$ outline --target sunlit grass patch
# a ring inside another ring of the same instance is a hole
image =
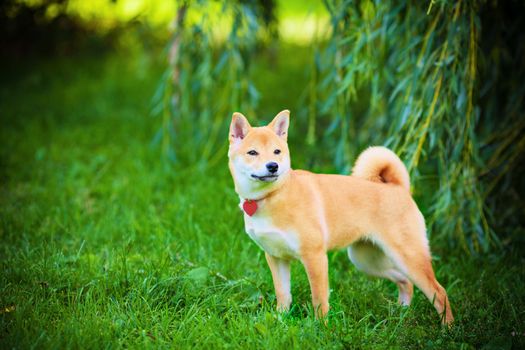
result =
[[[151,92],[161,73],[156,64],[139,66],[133,56],[114,56],[87,59],[73,58],[35,65],[15,84],[0,89],[3,126],[0,133],[3,139],[0,208],[0,347],[73,348],[132,347],[219,348],[234,347],[279,349],[285,347],[307,349],[332,348],[479,348],[485,345],[523,348],[524,279],[521,256],[468,258],[443,246],[433,245],[438,278],[447,286],[457,321],[452,331],[443,330],[429,301],[417,290],[411,308],[398,307],[395,286],[386,281],[369,278],[353,269],[344,251],[330,253],[331,309],[327,326],[313,318],[308,281],[300,262],[292,264],[292,310],[284,314],[276,314],[272,280],[262,252],[244,233],[238,202],[223,154],[215,167],[190,170],[165,164],[158,147],[150,143],[157,128],[149,113]],[[285,100],[277,89],[278,79],[260,79],[262,91],[275,92],[275,100],[265,93],[265,108],[269,113]],[[308,167],[298,140],[290,145],[297,167]],[[293,77],[299,74],[283,64],[280,71]],[[283,48],[283,52],[302,52],[294,46]],[[291,140],[301,139],[296,133]]]

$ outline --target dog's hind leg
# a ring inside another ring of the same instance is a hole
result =
[[[432,268],[430,252],[426,243],[426,239],[422,240],[419,235],[415,236],[404,235],[398,231],[394,231],[389,235],[374,239],[381,247],[386,255],[392,260],[398,270],[408,277],[425,295],[434,306],[436,310],[441,317],[444,324],[449,324],[453,321],[453,317],[446,291],[439,283],[436,279]],[[397,238],[394,233],[397,232]],[[399,242],[406,242],[404,244]]]
[[[398,287],[399,294],[398,299],[399,304],[407,306],[410,305],[413,293],[413,286],[409,279],[397,268],[391,259],[387,257],[379,247],[370,241],[362,240],[351,245],[348,249],[348,254],[350,259],[356,268],[370,275],[388,279],[395,283]]]

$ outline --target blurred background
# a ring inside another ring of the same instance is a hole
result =
[[[231,113],[239,110],[255,125],[263,125],[282,109],[291,109],[290,147],[293,167],[320,172],[348,174],[357,155],[369,145],[384,145],[396,151],[410,171],[414,196],[426,217],[435,260],[468,257],[470,262],[508,267],[522,265],[525,239],[524,171],[525,127],[525,2],[516,0],[467,1],[219,0],[4,0],[0,2],[0,127],[1,237],[3,241],[3,322],[8,341],[17,333],[8,333],[22,323],[6,318],[12,305],[20,308],[23,291],[41,289],[44,301],[50,294],[40,283],[62,285],[56,290],[73,294],[94,280],[116,281],[115,290],[134,284],[126,263],[148,275],[155,266],[144,267],[144,259],[170,259],[177,267],[171,273],[199,281],[209,275],[236,278],[245,274],[237,262],[259,253],[241,234],[242,223],[227,166],[227,136]],[[265,283],[269,283],[260,258],[249,267]],[[517,293],[508,305],[523,301],[522,287],[510,288]],[[67,269],[71,274],[51,274],[48,265]],[[224,252],[225,245],[240,258],[231,260]],[[46,310],[21,313],[38,319]],[[253,292],[259,297],[271,284]],[[524,283],[523,273],[518,273],[518,283]],[[28,284],[13,291],[8,286]],[[37,334],[36,328],[20,334]],[[473,336],[482,337],[483,326]],[[513,259],[498,264],[506,256]]]
[[[98,75],[100,84],[114,84],[124,66],[138,79],[126,82],[130,90],[120,90],[123,95],[138,93],[148,108],[143,117],[158,129],[151,139],[170,165],[199,168],[225,164],[225,132],[232,111],[242,111],[257,124],[266,122],[279,110],[290,108],[294,119],[292,137],[295,167],[304,167],[317,171],[348,173],[357,154],[367,146],[381,144],[393,148],[404,160],[412,173],[415,194],[428,209],[433,234],[470,252],[487,251],[513,240],[523,242],[524,207],[521,199],[524,139],[523,96],[523,37],[521,31],[523,5],[520,1],[456,2],[290,1],[230,1],[50,0],[4,0],[0,6],[1,49],[4,59],[3,86],[28,79],[49,93],[58,76],[48,68],[58,68],[59,74],[70,75],[65,66],[77,73],[86,70],[91,79]],[[13,124],[16,118],[4,109],[5,124]],[[46,116],[32,116],[46,121]]]

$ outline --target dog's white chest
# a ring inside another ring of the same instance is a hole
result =
[[[274,226],[268,218],[252,217],[245,215],[245,229],[247,234],[265,251],[271,255],[280,258],[287,259],[299,257],[299,242],[295,233],[284,231]]]

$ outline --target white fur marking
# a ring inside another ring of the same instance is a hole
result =
[[[319,216],[319,220],[324,241],[325,245],[325,248],[328,244],[329,238],[329,232],[328,225],[326,219],[325,209],[322,197],[321,197],[320,193],[316,192],[314,192],[316,197],[317,208],[316,212],[317,212]]]
[[[275,257],[283,259],[299,258],[299,241],[296,235],[292,232],[286,232],[274,226],[271,221],[267,218],[256,216],[251,217],[245,214],[245,229],[247,234],[266,252]]]

